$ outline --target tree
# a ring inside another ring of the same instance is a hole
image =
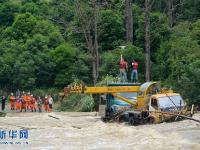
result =
[[[102,50],[103,51],[113,50],[114,49],[123,43],[124,43],[125,39],[124,37],[125,29],[123,22],[123,15],[110,9],[106,9],[100,10],[100,14],[99,12],[100,18],[98,31],[99,35],[99,40],[100,46],[99,46]]]
[[[159,67],[155,73],[160,80],[165,81],[164,84],[172,87],[182,94],[185,98],[189,99],[188,103],[190,104],[195,103],[195,104],[200,103],[198,100],[200,96],[199,93],[199,84],[200,82],[198,76],[200,75],[200,71],[198,66],[200,62],[200,51],[199,53],[200,46],[198,42],[198,36],[196,36],[200,30],[200,25],[199,21],[194,22],[196,23],[191,24],[187,22],[180,23],[179,25],[172,27],[173,31],[170,37],[169,41],[168,41],[161,43],[161,47],[159,51],[157,51],[157,65]]]
[[[0,45],[0,79],[0,83],[3,88],[9,91],[14,89],[13,78],[13,74],[14,74],[13,70],[15,62],[17,59],[18,53],[21,53],[24,48],[23,44],[18,42],[19,41],[14,40],[10,41],[6,40],[1,40]]]
[[[51,61],[49,53],[58,46],[63,43],[63,38],[58,29],[53,24],[46,20],[43,20],[30,14],[31,13],[21,14],[17,15],[12,25],[3,30],[0,39],[2,39],[0,42],[2,53],[0,56],[2,57],[2,66],[0,66],[2,70],[0,74],[1,78],[1,83],[6,84],[12,85],[12,88],[32,88],[38,86],[42,87],[54,85],[54,75],[55,63]],[[8,76],[3,76],[8,73]]]
[[[198,19],[200,18],[200,1],[198,0],[181,0],[180,2],[180,0],[176,2],[176,6],[174,6],[176,9],[176,15],[177,21],[181,22],[180,21],[182,20],[194,22]]]
[[[150,81],[150,70],[151,72],[150,68],[151,70],[150,61],[150,15],[151,5],[150,0],[145,0],[145,59],[146,69],[146,73],[145,78],[146,76],[146,81]]]
[[[0,23],[0,27],[3,26],[8,26],[12,24],[14,20],[15,13],[19,12],[20,8],[20,7],[19,3],[6,0],[3,1],[5,2],[0,2],[0,16],[1,20]]]
[[[80,1],[77,1],[76,6],[76,17],[79,29],[77,28],[76,30],[82,31],[80,32],[83,33],[87,46],[87,48],[91,54],[92,56],[92,68],[93,82],[95,85],[99,76],[99,53],[97,29],[98,19],[97,11],[98,11],[97,7],[96,0],[93,0],[89,2],[91,2],[91,6],[88,4],[81,3]]]
[[[126,38],[128,42],[133,43],[133,22],[132,7],[132,0],[124,0],[126,1],[125,8],[125,15],[126,29]]]
[[[166,0],[167,4],[167,12],[168,16],[169,26],[172,27],[174,22],[173,17],[173,11],[174,7],[173,4],[174,0]]]
[[[35,67],[36,67],[34,63],[33,55],[29,52],[28,51],[24,51],[15,62],[14,66],[13,67],[13,74],[12,79],[13,77],[13,83],[16,87],[16,88],[20,89],[27,88],[29,89],[35,86],[35,82],[36,78],[34,72],[35,74]]]
[[[50,52],[51,58],[52,58],[56,65],[55,72],[55,85],[58,86],[64,86],[73,82],[77,78],[81,80],[86,81],[88,80],[87,74],[89,70],[89,69],[85,63],[85,59],[89,59],[88,58],[86,55],[82,56],[83,54],[77,49],[68,44],[63,44],[59,46],[54,50]]]

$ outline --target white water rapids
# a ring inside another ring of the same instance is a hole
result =
[[[14,145],[10,145],[0,144],[0,150],[8,149],[9,150],[20,150],[24,149],[29,150],[86,150],[90,149],[107,150],[141,150],[175,150],[200,150],[200,124],[196,122],[190,120],[186,120],[175,122],[169,123],[165,123],[149,125],[129,126],[124,123],[105,123],[101,121],[99,116],[96,116],[96,113],[84,113],[55,112],[51,113],[8,113],[6,117],[0,117],[0,130],[19,130],[23,128],[28,128],[29,137],[28,138],[28,144]],[[200,114],[196,114],[194,118],[200,119]],[[59,118],[60,119],[49,117],[49,115]]]

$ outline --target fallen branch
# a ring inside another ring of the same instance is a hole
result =
[[[60,119],[60,118],[50,115],[47,116],[54,118],[55,119]]]
[[[81,129],[81,127],[73,126],[72,127],[77,129]]]

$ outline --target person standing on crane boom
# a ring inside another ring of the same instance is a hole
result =
[[[137,61],[133,59],[132,64],[132,69],[131,78],[131,82],[135,82],[134,83],[138,82],[138,62]]]
[[[125,61],[122,55],[121,56],[120,63],[119,64],[120,78],[121,82],[127,82],[127,72],[126,72],[128,69],[128,64],[126,60]]]

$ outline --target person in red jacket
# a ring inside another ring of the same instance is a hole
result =
[[[131,80],[131,81],[135,83],[136,82],[138,82],[138,62],[136,62],[133,58],[132,67]]]
[[[14,97],[13,93],[11,93],[10,100],[11,110],[15,110],[15,95]]]
[[[126,72],[128,69],[128,64],[124,59],[121,54],[121,59],[119,64],[120,78],[121,82],[127,82],[127,72]]]

